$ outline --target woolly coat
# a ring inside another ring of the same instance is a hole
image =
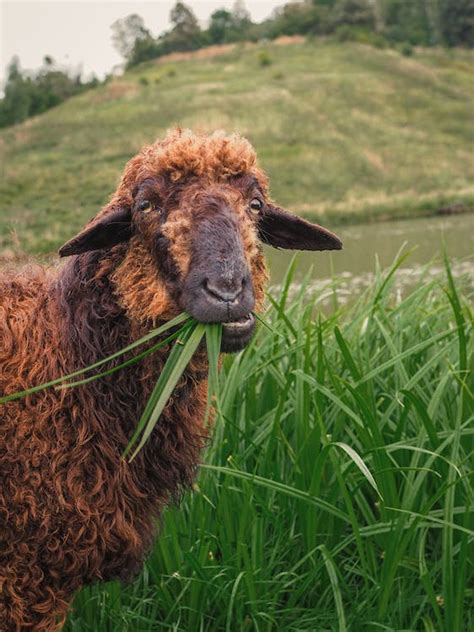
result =
[[[7,632],[33,626],[34,630],[51,630],[64,619],[70,598],[81,585],[99,580],[126,579],[138,571],[154,537],[156,520],[164,504],[191,482],[207,434],[202,424],[206,387],[206,367],[203,357],[194,358],[145,449],[129,464],[120,458],[167,353],[166,348],[147,361],[122,370],[112,376],[75,389],[57,392],[51,389],[5,405],[0,414],[0,630]],[[118,303],[107,275],[99,272],[102,254],[88,253],[70,260],[59,274],[30,269],[27,275],[0,279],[0,392],[7,394],[59,377],[123,348],[144,332],[133,326]]]

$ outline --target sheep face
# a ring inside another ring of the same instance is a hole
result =
[[[266,276],[261,244],[258,235],[256,206],[263,207],[265,196],[263,185],[253,174],[239,174],[220,181],[204,176],[190,175],[174,182],[165,177],[150,178],[140,183],[134,197],[132,220],[150,254],[174,304],[201,322],[223,322],[223,350],[230,351],[240,349],[250,340],[255,324],[253,310],[261,307]]]
[[[112,276],[123,304],[132,318],[140,320],[162,321],[184,309],[200,322],[223,322],[223,351],[233,351],[243,348],[251,338],[255,324],[253,312],[262,308],[266,273],[261,243],[283,248],[315,250],[340,249],[341,243],[336,236],[319,226],[301,219],[274,205],[269,198],[266,177],[256,164],[255,154],[248,141],[237,136],[228,137],[222,134],[207,136],[175,131],[164,140],[144,149],[127,164],[120,186],[111,202],[84,231],[67,243],[59,252],[62,256],[109,248],[122,242],[126,243],[125,255]]]

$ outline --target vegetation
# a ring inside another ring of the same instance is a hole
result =
[[[149,143],[174,124],[211,131],[217,128],[236,130],[249,137],[271,179],[273,197],[296,212],[320,218],[327,223],[428,214],[443,206],[458,202],[468,206],[474,203],[471,105],[473,52],[465,51],[418,50],[414,59],[388,49],[377,49],[354,43],[313,42],[239,47],[218,56],[161,63],[151,62],[18,126],[0,131],[2,174],[0,181],[0,255],[10,257],[16,252],[52,252],[92,216],[113,191],[125,162],[145,143]]]
[[[325,317],[317,310],[322,294],[311,303],[305,283],[290,301],[291,269],[278,299],[269,297],[271,330],[261,326],[254,342],[241,355],[225,357],[214,436],[193,493],[186,496],[180,509],[167,510],[161,535],[140,577],[128,588],[112,582],[83,590],[77,597],[64,632],[183,630],[221,631],[320,630],[436,630],[442,632],[463,632],[474,627],[473,510],[473,375],[472,314],[469,308],[470,291],[460,279],[455,284],[448,267],[445,279],[423,280],[404,300],[394,300],[395,265],[352,307],[337,310],[337,279],[329,283],[323,295],[334,296],[334,314]]]
[[[45,56],[42,67],[36,72],[32,73],[21,70],[18,57],[13,58],[7,70],[7,76],[4,88],[4,95],[0,102],[0,128],[21,122],[27,118],[41,113],[84,91],[97,86],[99,82],[95,77],[89,81],[83,81],[79,73],[74,73],[57,67],[53,59],[49,56]]]
[[[335,35],[339,41],[358,41],[380,47],[397,44],[407,47],[417,44],[427,46],[436,45],[472,47],[474,39],[474,0],[441,0],[434,2],[423,0],[310,0],[292,1],[276,9],[271,17],[259,24],[253,23],[243,0],[236,0],[232,10],[218,9],[210,17],[207,28],[202,29],[191,8],[179,0],[170,11],[171,30],[162,32],[156,39],[146,26],[142,17],[135,13],[119,19],[112,24],[112,42],[125,61],[128,68],[176,51],[191,51],[215,44],[246,41],[253,42],[270,40],[285,35]],[[51,67],[54,62],[46,55],[44,67],[36,72],[21,72],[18,58],[12,60],[6,81],[4,98],[0,100],[0,127],[12,125],[55,106],[74,95],[99,83],[95,78],[88,82],[82,81],[80,75],[73,76],[69,71]]]
[[[387,45],[404,42],[413,45],[472,46],[474,39],[474,0],[441,0],[434,2],[423,0],[322,0],[303,0],[288,2],[275,10],[271,16],[259,24],[253,23],[243,1],[236,0],[232,10],[218,9],[210,17],[207,28],[201,29],[191,8],[182,2],[177,2],[170,14],[171,29],[154,38],[136,13],[118,21],[114,26],[114,42],[129,67],[174,51],[194,50],[211,44],[272,39],[284,35],[337,35],[342,28],[346,38]],[[127,28],[116,29],[118,23]]]

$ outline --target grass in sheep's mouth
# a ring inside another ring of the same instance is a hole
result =
[[[170,353],[161,373],[150,396],[132,437],[124,452],[124,457],[129,454],[134,446],[138,443],[129,460],[133,460],[138,453],[144,446],[150,435],[180,378],[190,361],[204,335],[206,335],[209,364],[209,393],[208,401],[210,401],[214,390],[217,386],[218,360],[222,328],[221,324],[205,324],[192,321],[182,327],[178,338]]]
[[[220,323],[203,324],[193,319],[187,313],[183,313],[160,327],[153,330],[138,340],[113,354],[91,365],[59,378],[19,392],[0,397],[0,405],[22,398],[48,388],[65,389],[77,387],[112,374],[121,369],[134,364],[168,344],[175,342],[149,398],[135,430],[122,455],[132,461],[145,444],[165,407],[174,389],[205,334],[209,364],[208,397],[208,407],[217,393],[218,379],[218,361],[221,343],[222,327]],[[175,331],[143,351],[107,370],[85,377],[80,377],[99,368],[105,364],[135,350],[140,346],[176,327]]]

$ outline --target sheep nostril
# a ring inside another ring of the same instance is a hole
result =
[[[206,279],[203,284],[204,290],[210,295],[214,298],[220,301],[228,302],[228,303],[236,301],[242,293],[243,289],[243,281],[238,289],[235,288],[221,287],[214,283],[208,279]]]

